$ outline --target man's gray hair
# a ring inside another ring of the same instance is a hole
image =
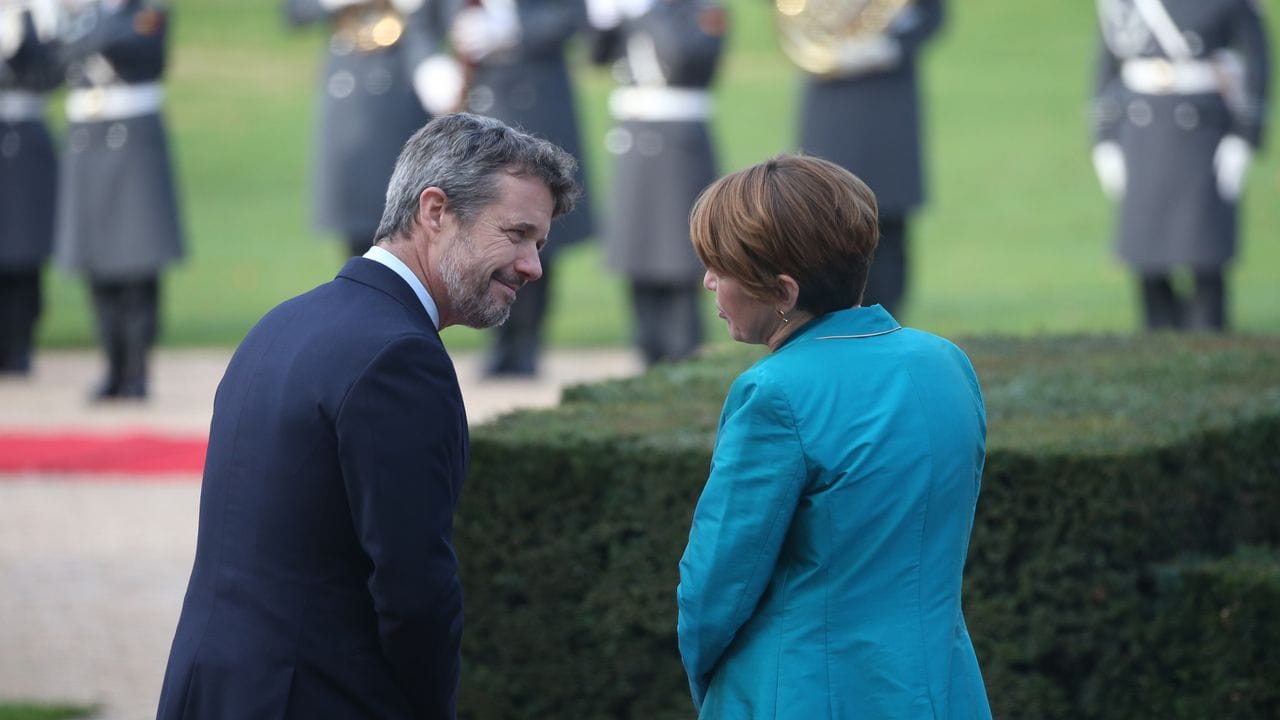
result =
[[[469,225],[487,205],[498,199],[501,174],[536,178],[546,183],[554,202],[553,218],[571,211],[580,192],[575,176],[577,162],[571,155],[552,143],[512,128],[495,119],[464,113],[435,117],[409,139],[400,153],[387,190],[384,212],[375,237],[377,241],[394,239],[411,231],[416,220],[421,192],[434,185],[445,193],[448,209],[456,215],[462,225]]]

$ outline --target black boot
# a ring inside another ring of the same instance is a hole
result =
[[[36,321],[41,310],[40,275],[39,269],[25,271],[0,271],[0,374],[26,375],[30,370]]]
[[[150,350],[155,340],[158,321],[158,284],[156,279],[150,278],[145,280],[127,283],[123,293],[121,332],[122,336],[122,362],[118,395],[121,399],[143,399],[147,396],[148,378],[148,361]]]
[[[122,381],[124,343],[120,319],[121,311],[121,286],[117,283],[95,280],[90,280],[90,291],[100,344],[105,356],[107,367],[104,379],[90,391],[89,400],[94,401],[106,401],[115,399],[119,393]]]
[[[1185,310],[1183,302],[1175,292],[1170,277],[1166,275],[1143,275],[1140,280],[1140,285],[1144,316],[1145,329],[1155,331],[1160,330],[1181,329],[1185,326]]]
[[[1195,272],[1195,285],[1188,307],[1187,325],[1190,329],[1219,332],[1226,330],[1226,295],[1225,282],[1222,271],[1217,270],[1200,270]]]

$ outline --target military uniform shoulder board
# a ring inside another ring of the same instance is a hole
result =
[[[133,22],[134,31],[141,35],[153,35],[163,31],[165,20],[164,12],[149,2],[148,3],[134,15]]]
[[[704,33],[711,36],[723,36],[727,28],[727,13],[722,5],[711,3],[704,3],[697,14],[697,23],[700,30]]]

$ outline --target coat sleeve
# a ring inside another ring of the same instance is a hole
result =
[[[711,472],[695,510],[688,544],[679,566],[680,583],[677,589],[679,648],[696,706],[701,707],[716,668],[740,629],[752,615],[771,578],[806,479],[806,462],[791,409],[779,386],[768,383],[759,367],[735,381],[724,409],[712,461]]]
[[[1120,129],[1122,125],[1124,109],[1123,101],[1124,91],[1119,79],[1119,61],[1111,51],[1101,36],[1098,40],[1094,71],[1094,91],[1089,110],[1090,131],[1094,143],[1118,140]]]
[[[1233,14],[1232,43],[1242,57],[1245,72],[1241,101],[1234,111],[1232,132],[1246,140],[1257,149],[1263,146],[1268,92],[1270,85],[1270,55],[1264,23],[1258,4],[1252,0],[1239,0],[1240,8]]]
[[[391,344],[381,352],[353,385],[338,414],[336,424],[341,465],[356,532],[374,567],[368,583],[377,617],[382,650],[400,686],[421,718],[454,718],[459,669],[462,622],[462,595],[452,537],[453,513],[465,468],[466,423],[452,367],[442,348],[425,337],[407,337]]]
[[[125,5],[117,10],[106,12],[90,32],[64,44],[63,57],[65,61],[80,60],[98,52],[109,61],[118,75],[126,82],[138,82],[159,78],[163,73],[169,12],[163,4],[148,2],[138,2]]]

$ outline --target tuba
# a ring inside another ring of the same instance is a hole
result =
[[[344,7],[339,13],[336,19],[336,29],[333,36],[333,43],[364,52],[369,52],[393,47],[400,39],[404,30],[404,21],[401,14],[390,0],[366,0],[368,1]]]
[[[793,62],[803,70],[819,76],[829,76],[837,70],[841,47],[844,43],[879,34],[885,30],[910,0],[775,0],[775,21],[781,50]]]

